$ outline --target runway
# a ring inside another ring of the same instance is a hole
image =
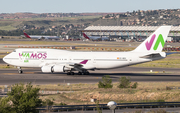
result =
[[[2,59],[1,57],[0,60],[0,64],[6,64]]]
[[[126,67],[124,68],[115,69],[109,70],[104,70],[90,71],[91,74],[89,75],[67,75],[64,73],[42,73],[40,69],[41,68],[36,68],[26,69],[22,70],[25,72],[22,74],[18,74],[18,73],[17,69],[0,69],[0,85],[9,85],[21,82],[31,82],[34,84],[47,84],[76,83],[96,83],[100,81],[104,75],[110,75],[111,78],[113,82],[118,82],[118,79],[123,76],[127,76],[130,77],[132,82],[157,82],[164,82],[168,81],[175,82],[179,82],[180,80],[180,71],[179,69],[161,68],[144,68],[130,67]],[[151,69],[154,72],[150,72]]]

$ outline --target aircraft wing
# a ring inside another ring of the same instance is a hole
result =
[[[79,63],[69,63],[70,66],[83,66],[84,63],[85,65],[88,61],[89,60],[85,60]]]
[[[66,62],[62,63],[64,62],[60,63],[54,62],[48,63],[44,63],[40,65],[41,67],[48,66],[53,67],[51,68],[58,66],[64,67],[66,70],[70,70],[82,72],[84,69],[85,64],[89,61],[88,60],[84,60],[78,63],[68,62]]]

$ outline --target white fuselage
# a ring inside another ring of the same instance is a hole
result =
[[[106,41],[110,40],[109,37],[99,37],[93,36],[89,36],[90,40],[99,40]]]
[[[129,52],[84,52],[68,51],[64,50],[48,49],[16,49],[15,51],[9,54],[2,59],[9,64],[14,65],[20,67],[41,67],[45,65],[52,65],[61,64],[63,65],[69,63],[78,63],[84,60],[88,60],[87,64],[85,64],[83,65],[85,69],[107,69],[118,68],[122,67],[136,64],[160,59],[165,58],[165,57],[164,53],[161,57],[149,58],[142,58],[142,56],[148,55],[148,53],[134,52],[133,51]]]
[[[32,35],[28,35],[32,38],[30,39],[40,39],[38,40],[43,39],[59,39],[59,37],[57,36],[40,36]]]

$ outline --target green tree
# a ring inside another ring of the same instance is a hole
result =
[[[2,97],[4,98],[0,98],[0,113],[12,113],[10,102],[10,98],[8,97]]]
[[[26,86],[22,83],[17,84],[13,85],[11,92],[7,92],[9,93],[7,94],[12,102],[12,107],[13,111],[15,111],[17,113],[22,113],[37,112],[36,109],[36,108],[41,106],[42,101],[43,100],[39,99],[39,90],[41,89],[37,88],[33,88],[33,86],[29,82]]]
[[[96,107],[97,113],[102,113],[102,109],[101,111],[99,104],[99,100],[97,101],[96,102]]]
[[[130,86],[130,82],[131,84],[129,76],[128,78],[124,77],[122,77],[119,79],[120,85],[119,83],[118,88],[129,88]]]
[[[112,88],[113,87],[112,82],[112,78],[111,80],[109,75],[107,75],[102,77],[102,83],[100,80],[98,86],[100,88]]]
[[[138,84],[137,82],[136,82],[130,86],[131,82],[130,83],[130,78],[128,77],[129,78],[123,77],[122,76],[119,80],[120,85],[119,83],[118,88],[137,88]]]

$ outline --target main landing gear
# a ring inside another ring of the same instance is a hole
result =
[[[89,72],[87,70],[83,70],[81,73],[80,71],[76,74],[81,75],[89,75]],[[67,72],[67,75],[74,75],[76,73],[72,72]]]
[[[21,67],[17,67],[18,69],[18,73],[21,74],[24,72],[22,70]]]
[[[87,70],[83,70],[81,73],[79,70],[78,75],[89,75],[89,72]]]
[[[67,72],[67,75],[74,75],[74,72]]]

